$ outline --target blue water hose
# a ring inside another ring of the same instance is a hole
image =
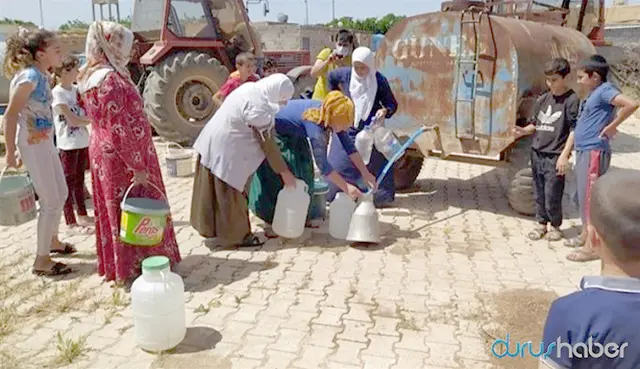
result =
[[[423,126],[414,132],[406,142],[402,145],[400,149],[396,151],[392,157],[388,162],[378,177],[376,181],[377,187],[378,187],[387,174],[390,169],[396,160],[397,161],[401,156],[404,152],[419,136],[431,128]],[[373,192],[371,188],[367,192],[367,194],[371,194]]]

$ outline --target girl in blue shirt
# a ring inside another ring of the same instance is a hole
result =
[[[354,103],[338,90],[328,94],[323,102],[315,100],[292,100],[277,113],[275,119],[276,140],[283,156],[293,174],[298,178],[304,180],[308,187],[311,196],[314,184],[314,160],[321,173],[331,183],[354,199],[362,195],[360,189],[347,181],[332,167],[327,158],[328,139],[333,132],[336,144],[347,153],[349,159],[369,186],[375,186],[375,178],[368,170],[346,130],[351,127],[354,117]],[[270,225],[273,220],[278,193],[283,187],[282,182],[265,161],[253,177],[249,193],[249,206],[254,214]],[[277,237],[268,226],[266,232],[266,237]]]
[[[352,126],[348,129],[347,133],[353,141],[356,135],[367,126],[371,124],[373,119],[391,118],[397,109],[397,102],[385,77],[375,69],[374,56],[371,50],[365,47],[359,47],[352,54],[352,67],[345,67],[329,72],[328,81],[331,90],[341,90],[355,102],[355,118]],[[340,140],[332,139],[328,162],[349,182],[363,189],[364,185],[361,175],[351,162],[346,151],[336,142]],[[376,207],[388,205],[395,200],[395,190],[393,166],[381,182],[379,190],[375,193],[374,200]],[[367,166],[369,171],[378,176],[387,163],[386,158],[373,147],[370,160]],[[331,201],[340,190],[337,186],[330,184],[330,190],[327,200]]]

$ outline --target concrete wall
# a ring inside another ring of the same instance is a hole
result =
[[[295,24],[272,22],[253,22],[252,24],[259,36],[265,50],[309,50],[311,55],[312,63],[315,61],[315,57],[324,47],[331,47],[335,44],[334,37],[338,30],[337,28],[331,28],[320,26],[307,26]],[[371,47],[371,34],[364,32],[356,32],[356,37],[361,46]]]

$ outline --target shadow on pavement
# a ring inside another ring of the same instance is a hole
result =
[[[236,259],[226,259],[213,257],[206,255],[192,255],[184,258],[180,264],[176,267],[176,273],[183,278],[186,292],[202,292],[210,290],[219,285],[228,285],[246,278],[253,273],[271,269],[279,264],[271,261],[261,262],[252,262]]]
[[[188,327],[185,339],[174,349],[160,355],[150,364],[149,369],[182,368],[204,368],[231,369],[233,365],[229,359],[215,355],[215,348],[222,338],[222,334],[214,329],[204,326]]]
[[[413,188],[399,193],[394,204],[395,210],[400,216],[405,209],[427,220],[436,220],[435,214],[446,211],[450,208],[458,208],[464,211],[474,210],[534,221],[534,217],[517,213],[510,207],[507,195],[510,182],[506,179],[503,168],[495,168],[487,172],[469,179],[449,178],[450,179],[426,178],[417,180]],[[575,181],[572,173],[568,174],[563,201],[563,210],[565,218],[578,218],[578,213],[572,199],[575,186]]]
[[[413,238],[420,237],[418,232],[402,229],[395,224],[379,221],[380,237],[380,242],[376,244],[358,244],[345,240],[334,239],[326,230],[322,231],[314,229],[307,229],[301,238],[292,240],[284,240],[279,238],[270,240],[260,249],[263,251],[275,251],[283,249],[300,248],[305,251],[320,252],[326,251],[337,252],[341,252],[345,250],[349,247],[353,247],[365,251],[374,251],[384,249],[393,244],[400,238]],[[251,248],[242,248],[238,251],[251,251]]]
[[[189,353],[193,353],[213,349],[222,338],[222,335],[216,330],[212,328],[204,326],[188,327],[187,332],[183,341],[171,352],[176,354]]]

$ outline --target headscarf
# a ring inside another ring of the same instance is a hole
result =
[[[102,82],[109,72],[114,70],[133,84],[127,68],[130,58],[130,53],[133,45],[134,35],[132,31],[118,23],[106,21],[96,21],[91,24],[87,33],[86,42],[85,54],[87,61],[80,76],[80,83],[81,91],[87,91],[98,86]]]
[[[284,74],[280,73],[275,73],[256,82],[256,87],[261,90],[271,105],[272,104],[277,105],[277,109],[279,110],[279,103],[282,101],[286,101],[291,99],[295,91],[294,86],[290,78]]]
[[[244,111],[244,118],[248,125],[256,129],[262,135],[270,130],[275,123],[275,114],[280,110],[280,101],[286,101],[292,98],[294,91],[294,87],[289,77],[283,74],[278,73],[257,81],[253,85],[255,93],[251,93],[251,89],[247,89],[247,104]],[[239,88],[233,92],[240,91]],[[255,96],[256,92],[259,96]]]
[[[357,126],[360,122],[368,117],[373,107],[378,86],[377,84],[375,64],[373,52],[368,47],[359,47],[352,53],[352,66],[357,62],[364,63],[369,69],[368,75],[362,78],[357,75],[354,68],[352,68],[351,78],[349,88],[350,94],[355,104],[355,113],[354,126]]]
[[[342,128],[346,128],[351,126],[354,119],[354,113],[355,109],[353,101],[341,92],[339,91],[331,91],[325,98],[321,107],[308,109],[302,114],[302,119],[319,124],[327,128],[331,128],[335,130]]]

